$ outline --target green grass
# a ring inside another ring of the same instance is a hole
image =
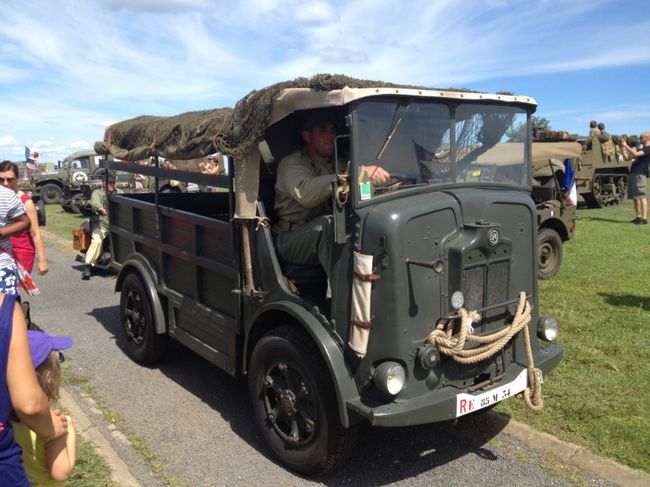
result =
[[[115,487],[111,479],[110,470],[104,459],[98,454],[93,446],[82,438],[78,445],[76,466],[71,476],[65,483],[65,487]]]
[[[51,204],[46,206],[46,226],[42,229],[46,231],[67,240],[70,242],[70,246],[72,246],[72,229],[81,226],[87,219],[87,217],[66,212],[62,208],[60,204]]]
[[[638,469],[650,472],[650,414],[647,410],[650,403],[650,225],[633,225],[627,222],[634,217],[631,203],[602,209],[579,209],[575,240],[565,244],[562,268],[552,280],[540,282],[540,314],[553,315],[560,319],[560,341],[566,349],[560,366],[547,377],[543,386],[545,406],[541,413],[530,412],[520,401],[508,401],[498,406],[498,410],[542,430]],[[71,242],[71,228],[81,224],[85,218],[63,212],[58,205],[49,205],[47,230]]]
[[[627,222],[634,217],[631,203],[600,209],[579,209],[576,238],[564,246],[565,256],[560,272],[552,280],[540,282],[540,314],[552,314],[560,319],[560,342],[566,347],[562,363],[545,381],[543,388],[545,407],[539,415],[527,410],[520,402],[510,401],[499,405],[499,410],[542,430],[638,469],[650,472],[650,414],[647,409],[650,402],[650,226],[633,225]]]

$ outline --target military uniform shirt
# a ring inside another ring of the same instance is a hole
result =
[[[292,223],[303,223],[319,216],[331,213],[331,199],[332,183],[336,178],[331,167],[317,161],[313,161],[301,151],[297,151],[282,159],[278,167],[278,172],[275,187],[275,200],[274,207],[279,220]]]
[[[95,212],[100,208],[108,209],[108,202],[107,193],[105,188],[99,188],[94,190],[91,196],[90,204],[92,208]],[[99,215],[100,228],[103,230],[108,231],[109,226],[108,215]],[[121,193],[121,189],[115,188],[115,193]]]

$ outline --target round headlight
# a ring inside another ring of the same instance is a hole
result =
[[[451,304],[453,308],[457,310],[461,308],[464,304],[464,297],[463,293],[459,290],[458,290],[454,292],[453,293],[451,297]]]
[[[554,341],[557,339],[559,332],[559,324],[556,318],[549,316],[543,316],[539,318],[538,329],[538,337],[544,340],[549,341]]]
[[[396,395],[405,387],[406,374],[404,368],[399,364],[395,362],[384,362],[377,367],[373,375],[374,382],[377,387],[384,392],[390,395]]]

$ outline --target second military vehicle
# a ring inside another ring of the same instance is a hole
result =
[[[618,204],[626,198],[627,186],[629,172],[632,161],[625,161],[618,148],[618,137],[607,134],[593,135],[582,138],[573,138],[565,131],[535,131],[536,141],[548,143],[553,142],[568,144],[580,144],[580,154],[574,160],[575,181],[578,194],[583,198],[588,207],[595,208]],[[635,139],[633,136],[630,143],[634,143]]]
[[[558,320],[539,314],[537,275],[537,212],[531,197],[530,137],[514,148],[515,168],[502,178],[500,148],[508,143],[506,131],[524,122],[528,128],[537,103],[530,97],[406,87],[339,76],[322,75],[259,89],[240,101],[235,108],[194,112],[170,118],[142,117],[110,126],[96,150],[130,162],[149,155],[191,160],[218,151],[234,157],[227,176],[214,176],[126,164],[123,169],[225,189],[221,192],[113,194],[109,200],[110,238],[126,350],[132,358],[147,365],[163,358],[169,337],[179,341],[233,376],[247,376],[253,417],[269,449],[287,467],[302,474],[317,474],[333,468],[354,451],[357,426],[363,423],[391,428],[458,419],[519,394],[535,409],[541,408],[541,378],[559,364],[563,347],[546,341],[557,338]],[[300,124],[315,110],[328,113],[338,129],[334,150],[331,182],[332,228],[333,267],[329,282],[320,266],[297,265],[278,258],[271,227],[278,222],[273,210],[276,162],[300,147]],[[366,171],[367,166],[381,166],[394,177],[388,185],[373,187]]]

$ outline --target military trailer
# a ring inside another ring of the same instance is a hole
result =
[[[151,156],[191,159],[219,151],[232,157],[227,177],[127,165],[124,169],[224,189],[220,192],[115,194],[109,200],[110,241],[126,349],[133,359],[146,365],[162,359],[171,337],[235,377],[247,376],[254,419],[269,449],[287,468],[305,475],[320,474],[338,465],[352,453],[359,424],[398,427],[452,420],[485,410],[514,395],[522,395],[532,409],[542,408],[541,379],[560,363],[562,347],[556,343],[558,320],[539,314],[537,278],[537,212],[531,197],[531,139],[519,145],[516,170],[508,181],[477,171],[477,158],[499,169],[498,148],[507,143],[506,130],[523,123],[528,125],[537,105],[531,97],[409,87],[337,76],[323,75],[282,83],[250,93],[233,108],[194,112],[169,118],[141,117],[110,126],[95,150],[130,162]],[[314,110],[326,111],[337,120],[338,132],[333,160],[332,201],[334,262],[329,290],[323,268],[280,261],[274,244],[274,182],[278,161],[300,147],[300,120]],[[373,188],[365,177],[362,165],[380,165],[394,177],[388,185]]]

